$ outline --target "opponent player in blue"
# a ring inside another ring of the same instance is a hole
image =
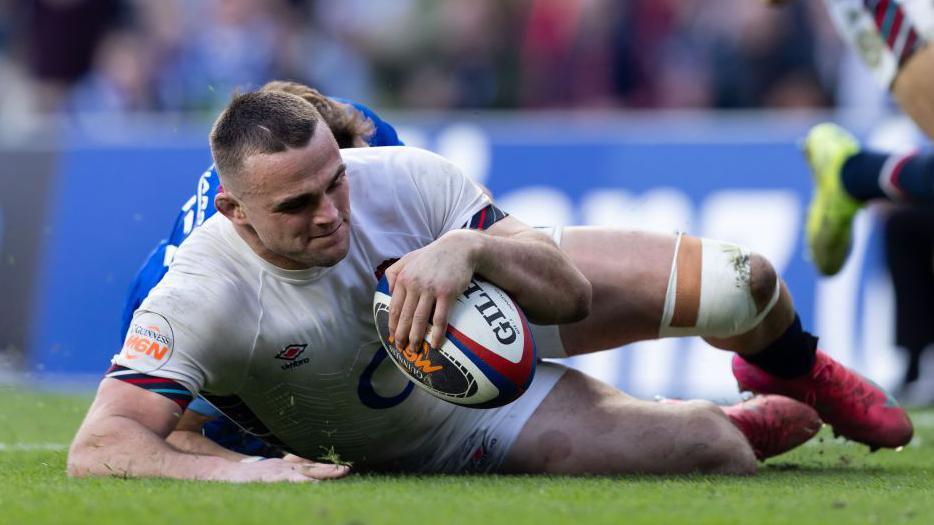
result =
[[[222,188],[215,168],[212,164],[199,178],[196,191],[181,208],[170,235],[151,252],[132,284],[123,315],[120,339],[124,339],[134,313],[151,290],[156,286],[166,273],[177,248],[201,224],[216,213],[215,197]],[[299,96],[315,106],[334,131],[335,138],[341,148],[372,146],[403,146],[396,130],[365,105],[344,99],[327,97],[311,87],[292,82],[272,81],[263,86],[263,91],[282,91]],[[261,440],[242,430],[207,401],[199,397],[192,402],[182,426],[186,428],[202,428],[205,435],[223,447],[249,456],[262,456],[277,455],[278,451]]]

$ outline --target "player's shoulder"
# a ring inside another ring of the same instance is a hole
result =
[[[454,164],[443,157],[432,152],[418,148],[405,146],[393,146],[391,147],[372,147],[347,150],[341,150],[347,169],[348,179],[351,186],[351,199],[356,202],[367,201],[371,207],[381,202],[386,206],[395,207],[422,204],[427,200],[431,200],[433,195],[443,194],[451,188],[463,186],[463,176]]]
[[[207,220],[202,227],[197,228],[179,248],[165,276],[150,293],[142,307],[169,312],[173,317],[184,316],[189,312],[201,311],[210,314],[219,314],[223,317],[226,311],[232,309],[247,310],[252,298],[253,269],[246,264],[229,240],[230,232],[226,232],[229,221],[219,213]]]
[[[441,178],[462,178],[463,174],[451,161],[431,151],[411,146],[383,146],[340,150],[351,177],[364,180],[369,184],[380,182],[391,184],[398,184],[407,181],[421,182],[427,177],[436,182]]]
[[[215,214],[209,218],[199,227],[194,230],[191,234],[180,246],[173,260],[172,266],[176,266],[183,270],[197,273],[198,269],[203,267],[221,271],[234,260],[230,255],[231,247],[229,241],[227,241],[229,220],[221,214]]]
[[[375,146],[360,148],[350,148],[340,150],[344,161],[362,163],[400,163],[409,162],[413,163],[426,162],[450,162],[443,157],[434,152],[413,146],[394,145],[392,146]]]

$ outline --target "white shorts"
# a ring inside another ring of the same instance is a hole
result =
[[[482,409],[460,408],[439,426],[436,433],[418,456],[406,458],[405,462],[412,471],[423,473],[463,474],[497,472],[525,424],[568,369],[561,364],[539,361],[531,387],[516,401],[506,406],[494,409]]]
[[[890,88],[900,68],[911,55],[926,44],[934,34],[934,3],[929,0],[823,0],[840,35],[859,55],[883,87]]]

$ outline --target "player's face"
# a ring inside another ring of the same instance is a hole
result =
[[[326,126],[319,125],[308,145],[299,149],[289,149],[281,153],[253,155],[247,159],[244,166],[247,179],[240,198],[249,225],[254,231],[264,253],[259,254],[278,266],[288,269],[300,269],[318,266],[332,266],[345,257],[349,246],[350,222],[349,190],[343,163],[336,142]]]

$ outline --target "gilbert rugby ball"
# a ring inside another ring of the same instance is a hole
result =
[[[438,398],[456,404],[476,408],[490,408],[502,406],[515,400],[527,390],[534,376],[536,357],[535,346],[524,314],[516,303],[501,289],[490,283],[475,277],[450,309],[449,322],[444,341],[440,348],[433,348],[426,342],[418,349],[397,349],[388,327],[391,294],[384,276],[379,282],[374,296],[373,311],[375,323],[382,345],[399,369],[419,386]]]

